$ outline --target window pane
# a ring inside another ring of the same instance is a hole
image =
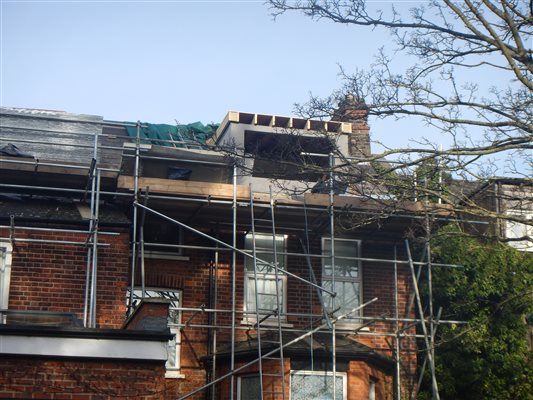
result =
[[[357,263],[357,261],[353,260],[342,260],[335,258],[335,269],[334,273],[336,277],[341,277],[357,279],[359,270]],[[330,262],[325,263],[323,272],[324,276],[333,276],[333,271],[331,267],[331,260],[327,260]]]
[[[4,248],[0,248],[0,309],[8,309],[8,299],[7,293],[10,282],[8,282],[6,271],[6,267],[5,263],[6,257],[6,252]],[[2,323],[3,318],[0,314],[0,323]]]
[[[520,238],[526,236],[527,236],[528,226],[528,225],[512,221],[507,221],[507,237],[510,238]]]
[[[291,375],[291,400],[328,400],[333,398],[333,376],[324,374],[324,375],[313,374],[311,375],[295,373]],[[336,399],[341,400],[343,399],[343,376],[336,376]]]
[[[240,393],[239,400],[257,400],[261,398],[260,393],[260,387],[259,376],[255,375],[245,376],[240,377]]]
[[[278,267],[285,268],[285,255],[279,254],[285,251],[285,235],[277,235],[274,241],[274,236],[267,234],[255,234],[255,241],[257,257],[266,262],[257,261],[257,287],[259,307],[259,311],[263,314],[267,311],[278,309],[276,290],[276,282],[275,278],[276,270],[273,266],[266,264],[270,263],[274,264],[274,244],[278,254],[277,258],[278,262]],[[245,261],[246,282],[245,289],[246,311],[251,312],[256,312],[256,288],[254,276],[254,264],[252,258],[246,256]],[[278,284],[280,300],[281,312],[284,313],[284,303],[283,299],[284,295],[285,275],[281,272]],[[253,249],[253,239],[251,233],[245,236],[245,248],[249,251]],[[254,316],[248,313],[249,318]]]
[[[178,359],[177,350],[178,350],[177,343],[177,339],[175,334],[172,339],[168,342],[167,348],[168,358],[166,364],[166,368],[175,368],[179,365],[177,363]]]
[[[323,283],[324,288],[334,292],[337,294],[335,297],[325,294],[324,298],[326,302],[326,307],[329,312],[339,309],[334,315],[341,315],[348,312],[360,304],[360,286],[358,282],[335,281],[334,286],[332,280],[324,280]],[[359,311],[350,315],[350,319],[359,315]]]
[[[375,397],[376,381],[375,381],[371,379],[369,382],[369,387],[368,400],[376,400]]]
[[[272,235],[255,234],[256,250],[256,256],[267,263],[257,262],[257,271],[261,273],[275,273],[275,269],[266,263],[274,264],[274,241]],[[285,265],[285,256],[278,253],[285,252],[285,237],[282,235],[276,235],[276,247],[278,267],[284,269]],[[252,235],[248,234],[245,238],[245,249],[250,251],[253,250],[253,242]],[[247,270],[253,272],[254,268],[253,259],[249,257],[245,257],[245,265]]]
[[[531,237],[533,234],[533,229],[531,225],[513,221],[508,220],[506,223],[506,237],[510,239],[516,239],[524,237]],[[509,245],[519,250],[526,251],[533,251],[533,246],[530,240],[525,239],[523,240],[517,240],[508,242]],[[531,221],[533,219],[533,215],[524,212],[519,210],[508,210],[508,214],[511,216],[515,216],[521,218]]]
[[[275,283],[276,281],[274,277],[266,277],[258,276],[257,285],[259,293],[259,302],[261,311],[265,310],[273,310],[277,309],[276,287]],[[252,275],[251,277],[248,277],[246,298],[247,304],[247,311],[255,311],[255,281]],[[278,278],[278,283],[281,307],[283,308],[283,280]]]
[[[340,259],[336,257],[359,257],[359,242],[352,240],[335,240],[335,276],[357,279],[359,270],[358,268],[359,262],[356,260],[350,260]],[[333,272],[331,265],[331,258],[323,258],[323,276],[331,276]],[[331,239],[324,239],[323,244],[323,255],[331,255]]]

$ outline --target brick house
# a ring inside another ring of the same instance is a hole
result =
[[[478,228],[476,233],[488,234],[506,242],[511,246],[521,251],[533,251],[532,239],[533,235],[531,223],[526,222],[533,220],[533,184],[530,179],[518,178],[499,178],[495,177],[475,186],[468,198],[473,200],[473,204],[488,212],[485,218],[479,217],[491,223],[486,224],[485,230]],[[475,231],[475,227],[469,226],[470,230]]]
[[[371,154],[364,109],[340,110],[331,122],[249,113],[229,112],[208,143],[231,150],[231,155],[184,140],[184,134],[161,125],[116,123],[99,117],[48,111],[2,108],[0,151],[0,318],[0,398],[127,398],[258,399],[277,399],[330,398],[355,400],[406,398],[416,380],[416,317],[412,297],[412,260],[406,251],[405,236],[414,221],[408,215],[386,216],[360,226],[345,222],[379,214],[384,202],[357,195],[318,171],[341,162],[330,156],[332,142],[346,157]]]

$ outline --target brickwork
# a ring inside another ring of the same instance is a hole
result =
[[[85,246],[47,242],[16,242],[13,248],[9,303],[8,307],[13,310],[25,310],[59,312],[74,312],[79,319],[83,319],[85,290],[87,250]],[[123,232],[119,236],[99,235],[99,242],[110,245],[98,249],[97,324],[99,328],[120,328],[124,321],[126,288],[128,284],[128,265],[129,261],[128,234]],[[75,233],[49,232],[16,230],[16,238],[54,241],[86,242],[87,235]],[[0,237],[9,237],[9,231],[0,229]]]
[[[350,156],[357,157],[362,157],[369,156],[371,152],[368,119],[368,108],[365,103],[352,96],[347,96],[344,100],[340,102],[339,107],[335,112],[332,119],[337,121],[348,122],[352,123],[352,131],[349,136],[348,150]]]
[[[369,386],[371,381],[375,382],[375,390],[376,400],[392,400],[393,386],[392,378],[381,371],[363,362],[352,361],[348,363],[348,368],[346,372],[347,386],[347,400],[368,400]],[[264,398],[268,400],[280,399],[283,397],[279,393],[282,389],[281,381],[276,377],[271,377],[266,374],[279,374],[279,364],[274,361],[267,361],[263,363],[263,386]],[[228,378],[217,385],[217,399],[224,400],[230,400],[230,379]],[[234,382],[234,392],[238,393],[238,383],[239,377],[249,375],[258,374],[259,369],[256,363],[238,373],[235,377]],[[285,397],[290,398],[290,388],[291,360],[286,358],[284,364],[285,386]],[[236,365],[237,369],[246,363],[243,361],[238,361]],[[220,369],[220,376],[228,372],[227,368]],[[272,394],[276,392],[279,394]]]
[[[8,359],[2,367],[4,397],[30,397],[49,393],[49,398],[175,398],[204,385],[207,381],[206,368],[201,359],[209,353],[210,330],[194,326],[210,322],[208,313],[185,311],[182,315],[182,322],[190,322],[181,332],[181,378],[165,378],[164,366],[144,363],[126,363],[35,360],[27,364],[26,372],[15,377],[6,371],[19,371],[20,360]],[[57,244],[20,242],[14,247],[10,300],[10,308],[24,310],[69,311],[82,317],[85,282],[86,251],[83,246]],[[184,249],[181,257],[174,260],[160,259],[145,259],[147,281],[158,283],[158,287],[182,290],[182,307],[198,308],[203,305],[225,310],[232,310],[231,252],[221,250],[219,257],[217,282],[219,295],[216,303],[210,303],[210,288],[214,283],[214,251]],[[128,272],[129,249],[127,233],[118,236],[102,236],[101,241],[112,245],[99,251],[98,310],[99,327],[118,328],[123,325],[125,313],[125,294],[129,283]],[[392,264],[363,263],[363,302],[377,296],[380,300],[362,311],[365,316],[394,315],[394,276]],[[376,379],[377,399],[387,399],[391,392],[391,378],[361,362],[350,362],[348,374],[348,399],[359,400],[368,395],[369,378]],[[287,278],[287,312],[292,313],[306,313],[321,314],[321,306],[315,289],[293,278]],[[237,257],[236,290],[237,328],[243,327],[244,287],[244,256]],[[61,233],[36,232],[16,232],[19,237],[51,240],[85,241],[85,235]],[[400,315],[404,315],[410,288],[410,278],[406,265],[398,265]],[[394,339],[389,337],[357,335],[355,339],[389,356]],[[217,324],[221,326],[217,331],[219,345],[230,344],[231,312],[217,314]],[[363,257],[392,258],[392,245],[386,246],[364,242]],[[286,263],[290,271],[306,279],[310,279],[306,257],[289,256]],[[295,328],[307,329],[311,320],[308,316],[291,316],[287,321]],[[394,331],[393,324],[377,321],[367,328],[373,333]],[[185,244],[200,246],[212,246],[211,242],[193,235],[185,235]],[[312,258],[311,263],[317,282],[321,283],[322,261],[318,258]],[[402,367],[405,374],[413,372],[417,361],[412,355],[404,359]],[[287,244],[289,252],[302,252],[298,238],[290,234]],[[223,399],[229,396],[229,383],[221,383],[217,388],[217,398]],[[255,333],[251,328],[236,330],[236,341],[244,340]],[[311,253],[321,254],[321,238],[315,238],[311,244]],[[403,339],[402,349],[413,350],[416,344],[411,339]],[[139,386],[123,384],[131,380],[134,375]],[[219,363],[218,377],[228,369]],[[204,399],[205,391],[190,398]],[[290,360],[285,362],[288,379],[290,369]],[[229,243],[231,237],[222,235],[221,239]],[[243,247],[243,238],[240,234],[238,247]],[[41,376],[46,377],[50,383],[42,384]],[[82,383],[73,378],[75,370]],[[5,229],[0,235],[7,237],[9,233]],[[107,371],[112,371],[113,377],[108,379]],[[275,383],[265,381],[265,388]],[[315,318],[315,325],[320,323],[320,318]],[[266,362],[265,369],[271,368]]]
[[[386,375],[381,371],[363,362],[355,362],[353,361],[349,363],[348,374],[348,400],[368,400],[369,386],[371,381],[375,382],[375,400],[391,400],[393,397],[392,378]]]
[[[176,398],[166,390],[165,384],[163,363],[121,362],[111,362],[102,360],[92,361],[27,359],[23,360],[9,357],[1,357],[0,362],[0,398],[55,399],[89,400],[106,399],[155,399]]]
[[[197,308],[202,304],[209,306],[209,277],[211,268],[213,273],[214,252],[184,249],[183,255],[189,260],[146,260],[147,275],[160,272],[181,278],[180,285],[183,295],[183,306]],[[194,316],[189,327],[185,327],[182,334],[181,362],[184,379],[167,380],[167,386],[178,393],[184,393],[183,390],[190,391],[205,384],[207,377],[200,358],[208,354],[208,330],[203,328],[194,328],[195,324],[208,324],[208,315],[199,313]],[[374,297],[380,298],[377,302],[363,310],[365,316],[381,316],[394,317],[394,274],[393,263],[366,263],[362,265],[363,288],[363,301],[367,301]],[[312,313],[321,316],[321,309],[316,290],[307,284],[293,278],[288,278],[287,297],[287,312],[292,313]],[[218,270],[218,296],[216,309],[231,310],[231,252],[220,252]],[[256,333],[254,329],[239,329],[243,320],[244,294],[244,268],[243,257],[239,255],[237,259],[236,284],[237,322],[236,341],[245,340]],[[377,370],[361,370],[368,365],[361,362],[359,366],[358,378],[354,375],[350,380],[367,390],[369,376],[379,379],[378,394],[390,389],[390,379]],[[410,288],[410,278],[406,264],[398,264],[398,286],[399,316],[404,317]],[[380,351],[387,356],[392,356],[393,337],[377,336],[366,336],[361,334],[353,337],[358,341]],[[363,257],[393,259],[393,244],[375,244],[363,242]],[[218,344],[229,346],[230,340],[231,313],[218,313],[217,324],[221,326],[217,331]],[[309,269],[305,257],[287,256],[287,264],[290,271],[305,279],[309,279]],[[402,374],[412,374],[416,365],[415,352],[402,355]],[[367,328],[372,333],[394,332],[394,323],[377,321]],[[287,321],[295,328],[307,329],[311,320],[306,316],[289,316]],[[302,252],[298,238],[289,234],[287,245],[288,252]],[[312,258],[311,263],[317,281],[320,285],[322,264],[320,258]],[[185,244],[212,246],[210,242],[186,234]],[[311,244],[311,253],[321,254],[321,238],[315,238]],[[414,340],[402,339],[402,349],[411,350],[415,348]],[[192,312],[183,312],[182,321],[188,321],[193,314]],[[216,390],[229,391],[229,387],[223,384]],[[230,241],[231,237],[222,237],[221,240]],[[224,373],[228,369],[221,369],[217,375]],[[320,322],[320,318],[315,318],[315,326]],[[350,399],[362,398],[354,395]]]
[[[282,383],[279,378],[280,370],[280,362],[272,360],[268,361],[263,361],[262,368],[264,373],[262,382],[263,386],[264,400],[271,400],[282,399],[283,397],[280,393],[282,390]],[[216,388],[217,399],[222,400],[230,400],[231,379],[227,378],[219,383]],[[248,375],[255,375],[259,373],[258,363],[251,366],[240,371],[235,375],[234,384],[234,393],[238,393],[238,388],[239,378]],[[287,357],[284,361],[285,398],[290,398],[290,383],[291,361]],[[219,370],[219,376],[226,375],[229,371],[227,365]],[[235,365],[237,369],[241,367],[249,361],[237,361]],[[268,374],[277,375],[279,376],[268,376]]]
[[[151,275],[156,274],[166,275],[168,282],[175,282],[176,286],[162,287],[181,291],[182,307],[193,308],[199,308],[203,305],[209,307],[209,288],[210,270],[214,270],[214,252],[184,249],[180,259],[175,260],[167,259],[145,259],[145,266],[147,281]],[[172,393],[175,397],[190,392],[206,383],[206,371],[201,359],[208,354],[209,333],[207,329],[198,328],[194,325],[204,325],[208,323],[208,314],[189,311],[183,311],[181,318],[182,322],[190,321],[190,325],[184,328],[181,333],[181,378],[165,378],[165,386],[167,393]],[[227,287],[227,282],[231,281],[227,253],[221,252],[222,256],[219,268],[219,289],[222,294],[221,297],[229,298],[229,303],[218,308],[226,307],[230,310],[231,304],[231,286]],[[184,244],[198,246],[210,246],[213,244],[198,237],[186,235]],[[205,399],[205,393],[199,393],[190,399]],[[228,318],[221,316],[220,324],[229,325]]]

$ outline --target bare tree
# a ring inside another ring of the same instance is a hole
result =
[[[488,0],[437,0],[422,2],[405,14],[397,11],[393,6],[388,10],[378,10],[373,3],[362,0],[269,0],[272,12],[277,17],[286,12],[298,11],[314,19],[324,19],[343,24],[389,30],[395,44],[394,54],[402,53],[402,62],[412,60],[412,65],[398,72],[391,54],[380,48],[370,71],[358,70],[351,73],[342,67],[343,87],[326,98],[311,97],[306,104],[297,105],[298,113],[310,118],[332,118],[340,103],[347,99],[356,100],[365,106],[370,117],[385,118],[418,118],[450,137],[450,146],[442,149],[426,138],[416,138],[415,144],[399,149],[380,143],[384,150],[377,154],[368,154],[361,148],[361,160],[347,159],[336,174],[353,183],[354,177],[361,176],[361,164],[393,157],[397,162],[393,164],[373,163],[373,173],[364,175],[368,188],[384,188],[401,200],[438,198],[455,211],[486,218],[506,218],[515,223],[532,224],[527,213],[507,213],[503,207],[488,206],[474,196],[492,185],[495,193],[495,177],[513,177],[516,183],[531,183],[533,138],[533,62],[531,44],[533,40],[533,2],[521,0],[501,0],[497,2]],[[526,191],[500,190],[498,195],[506,200],[500,204],[520,204],[521,209],[531,209],[531,185]],[[427,169],[430,164],[452,175],[455,182],[445,185],[442,177],[429,177]],[[490,79],[496,75],[501,83],[497,86]],[[416,170],[425,172],[415,180]]]

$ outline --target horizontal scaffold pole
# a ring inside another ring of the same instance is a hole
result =
[[[233,375],[253,365],[263,359],[271,356],[276,353],[281,349],[284,349],[302,340],[327,327],[327,323],[324,323],[319,326],[284,344],[278,348],[272,350],[264,354],[259,358],[253,360],[239,367],[201,387],[177,399],[179,400],[183,400]],[[331,323],[334,324],[379,299],[376,297],[369,301],[358,306],[352,309],[348,312],[337,317],[331,319]]]
[[[246,257],[253,258],[253,255],[246,252],[233,246],[210,235],[200,231],[186,224],[165,215],[159,212],[137,202],[135,202],[134,206],[142,208],[151,213],[176,224],[186,229],[215,242],[225,247],[229,248]],[[285,274],[329,294],[334,297],[335,293],[328,290],[293,273],[292,273],[262,259],[256,258],[256,260],[278,270],[278,272]]]

